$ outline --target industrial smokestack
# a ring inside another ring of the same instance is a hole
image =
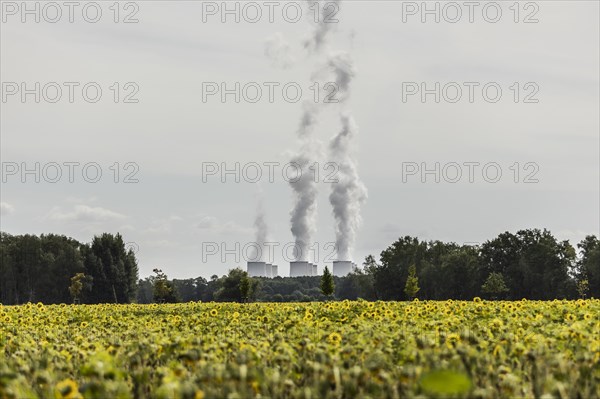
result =
[[[311,276],[312,274],[312,264],[311,264],[307,261],[294,261],[290,262],[290,277]]]
[[[338,261],[333,261],[332,273],[334,276],[343,277],[352,272],[354,268],[353,266],[354,266],[353,262],[346,260],[336,260]]]
[[[251,261],[247,262],[247,272],[249,277],[265,277],[267,276],[266,267],[266,263],[264,262],[256,262]]]

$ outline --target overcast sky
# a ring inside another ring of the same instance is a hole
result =
[[[599,234],[599,129],[599,3],[595,1],[552,1],[522,2],[517,14],[512,2],[478,3],[469,22],[469,9],[458,2],[463,17],[454,24],[457,8],[440,8],[439,24],[430,13],[421,15],[421,2],[343,1],[321,51],[307,51],[303,42],[314,33],[313,13],[302,1],[302,18],[293,24],[294,8],[283,18],[283,3],[277,3],[272,24],[265,3],[256,2],[263,15],[257,23],[250,23],[256,12],[240,3],[240,22],[207,12],[214,9],[198,1],[142,1],[122,3],[117,17],[111,2],[98,2],[103,14],[96,24],[83,19],[83,1],[73,12],[74,23],[69,22],[69,9],[61,4],[62,20],[51,24],[57,10],[40,6],[40,23],[31,14],[22,15],[21,2],[2,2],[1,49],[1,157],[2,163],[1,230],[13,234],[60,233],[87,242],[102,232],[120,232],[136,250],[142,278],[157,266],[174,278],[219,275],[236,266],[245,266],[244,253],[232,254],[254,240],[254,222],[258,202],[263,201],[271,241],[280,243],[274,252],[281,276],[289,273],[282,247],[294,240],[290,231],[291,188],[281,171],[299,145],[296,136],[304,100],[312,100],[311,84],[328,80],[314,71],[323,70],[330,54],[344,50],[353,57],[357,71],[345,111],[352,113],[360,131],[353,146],[360,176],[368,191],[353,257],[359,264],[367,254],[378,254],[401,235],[463,243],[483,242],[505,231],[544,227],[575,245],[587,234]],[[333,259],[334,220],[328,198],[331,186],[326,181],[327,143],[339,131],[340,104],[324,104],[321,98],[316,136],[320,174],[316,244],[320,269]],[[203,165],[234,168],[236,163],[263,165],[261,182],[235,181],[235,176],[203,175]],[[263,87],[262,98],[252,104],[252,84],[237,104],[229,94],[223,103],[219,94],[202,99],[207,81],[232,88],[254,82]],[[302,87],[301,101],[292,102],[281,93],[286,82]],[[434,92],[421,99],[421,84],[432,90],[440,83],[440,101],[436,104]],[[214,242],[230,253],[205,254]],[[265,82],[278,82],[271,104]],[[276,162],[274,182],[269,181],[266,163]],[[421,176],[422,166],[433,171],[439,162],[439,183],[434,172]],[[35,103],[35,82],[40,82],[40,103]],[[96,8],[89,6],[85,18],[94,20]],[[23,167],[34,170],[37,162],[41,170],[22,176]],[[32,92],[22,100],[23,81]],[[101,87],[102,97],[94,103],[95,87]],[[73,101],[64,82],[73,82]],[[503,90],[500,99],[494,100],[496,88]],[[56,178],[56,164],[61,166],[62,177]],[[63,89],[56,103],[56,85]],[[461,167],[462,177],[456,177],[456,164]],[[122,23],[127,16],[138,23]],[[87,96],[81,90],[89,82]]]

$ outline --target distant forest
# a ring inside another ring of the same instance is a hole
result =
[[[425,300],[468,300],[477,297],[493,299],[551,299],[600,298],[600,242],[596,236],[588,236],[577,244],[578,251],[567,241],[558,241],[548,230],[528,229],[512,233],[506,232],[480,245],[461,245],[436,241],[421,241],[417,238],[407,236],[397,240],[381,252],[378,262],[372,255],[366,258],[361,268],[345,277],[335,277],[334,299],[409,300],[405,288],[410,278],[412,289],[418,289],[412,296]],[[320,289],[321,277],[303,277],[251,278],[242,269],[233,269],[223,276],[214,275],[208,280],[202,277],[168,280],[168,270],[155,269],[155,275],[139,280],[137,261],[134,252],[126,250],[122,236],[105,233],[95,237],[89,245],[61,235],[12,235],[0,232],[0,303],[7,305],[30,302],[57,303],[139,303],[193,301],[256,301],[281,302],[326,300]]]

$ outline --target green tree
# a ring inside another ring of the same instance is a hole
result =
[[[584,299],[586,298],[589,291],[589,281],[586,279],[582,279],[577,282],[577,291],[580,298]]]
[[[408,299],[412,299],[416,297],[416,295],[420,289],[418,285],[418,278],[416,272],[416,267],[414,264],[409,267],[408,275],[405,286],[404,291],[405,294]]]
[[[501,273],[492,272],[490,274],[481,288],[483,293],[490,294],[493,299],[497,299],[498,296],[504,293],[510,291],[506,285],[503,277]]]
[[[545,300],[556,298],[574,297],[576,293],[572,278],[568,275],[575,265],[576,253],[568,241],[559,241],[547,230],[527,229],[517,231],[516,235],[506,232],[501,234],[495,239],[485,242],[481,247],[481,263],[486,275],[492,272],[500,273],[505,280],[508,290],[508,299],[518,299],[523,298]]]
[[[249,277],[246,275],[241,278],[239,288],[240,286],[240,291],[242,302],[248,302],[250,290],[250,281]]]
[[[170,303],[177,302],[177,300],[172,282],[169,281],[165,273],[163,273],[161,269],[154,268],[153,272],[157,275],[152,277],[153,287],[153,296],[154,302],[161,303]]]
[[[147,277],[143,279],[138,280],[137,303],[142,304],[148,304],[153,302],[153,277]]]
[[[596,236],[590,235],[585,237],[577,246],[581,253],[576,265],[577,277],[579,281],[586,280],[588,281],[588,295],[595,298],[600,298],[600,241]]]
[[[326,265],[322,275],[320,285],[321,293],[329,299],[332,295],[334,291],[335,287],[333,277],[329,270],[327,266]]]
[[[243,279],[248,279],[247,272],[239,268],[231,269],[227,275],[220,278],[213,279],[213,284],[218,287],[214,293],[214,298],[216,301],[229,302],[243,302],[242,292],[241,288]],[[252,295],[252,283],[248,282],[250,286],[247,294],[249,299]]]
[[[404,236],[406,237],[400,238],[380,254],[381,264],[376,266],[374,272],[374,283],[378,298],[384,300],[401,300],[406,298],[403,291],[408,275],[409,266],[414,264],[420,271],[422,262],[426,259],[427,251],[427,242],[420,242],[417,237]]]
[[[71,283],[69,287],[69,291],[74,303],[80,303],[81,296],[84,286],[82,280],[85,280],[85,273],[78,273],[71,278]]]
[[[93,278],[94,283],[90,297],[91,303],[130,303],[136,296],[138,277],[138,270],[137,261],[132,250],[127,251],[122,237],[119,233],[115,235],[105,233],[94,237],[91,246],[86,245],[82,247],[85,259],[85,273]]]

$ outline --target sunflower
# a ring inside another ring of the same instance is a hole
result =
[[[473,302],[474,302],[478,303],[482,301],[480,297],[475,297],[473,298]]]
[[[83,321],[80,325],[81,328],[86,328],[88,325],[88,323],[84,321],[84,323]]]
[[[56,397],[59,398],[73,399],[77,398],[81,398],[81,394],[79,392],[77,383],[71,379],[66,379],[56,384],[55,388],[56,392]]]
[[[459,341],[461,340],[459,335],[455,333],[451,333],[446,336],[446,341],[445,339],[446,346],[450,349],[454,348]]]
[[[327,339],[331,344],[338,346],[341,342],[342,338],[340,334],[336,332],[330,333]]]
[[[211,315],[209,316],[216,317],[218,315],[218,311],[215,309],[211,309],[209,313]]]

